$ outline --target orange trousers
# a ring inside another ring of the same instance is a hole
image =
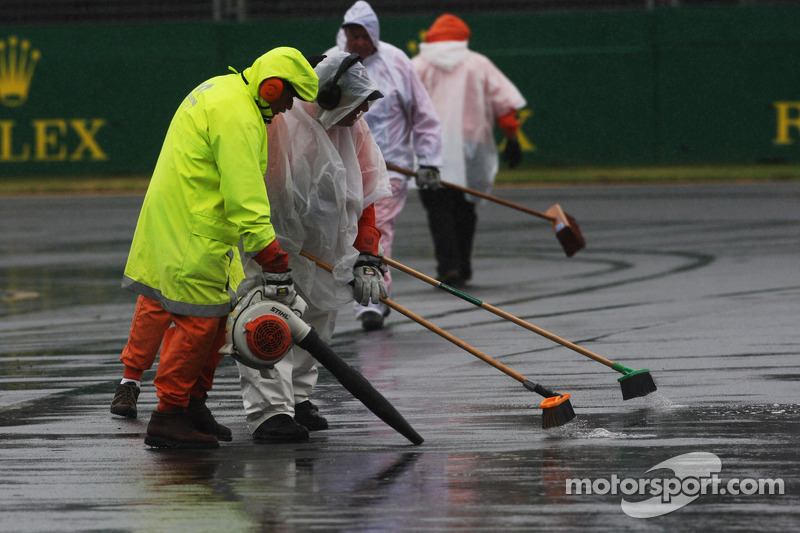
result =
[[[175,314],[165,311],[157,301],[140,295],[135,310],[128,342],[122,353],[120,360],[125,364],[124,378],[140,379],[143,372],[152,367],[161,345],[161,356],[154,383],[157,389],[160,409],[188,405],[189,397],[200,397],[212,389],[214,374],[223,356],[218,352],[225,341],[225,326],[227,317],[202,318]]]

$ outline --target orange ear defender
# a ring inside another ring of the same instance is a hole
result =
[[[282,94],[284,87],[283,81],[280,78],[272,77],[264,80],[259,87],[259,95],[268,102],[275,102]]]

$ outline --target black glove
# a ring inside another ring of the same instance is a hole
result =
[[[513,169],[521,163],[522,159],[522,154],[521,147],[516,137],[508,137],[506,140],[506,146],[503,155],[504,162],[507,162],[509,168]]]

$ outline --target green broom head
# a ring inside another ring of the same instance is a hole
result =
[[[575,418],[575,413],[570,401],[570,393],[565,393],[553,397],[547,398],[541,402],[540,406],[543,410],[542,427],[546,429],[563,425]]]
[[[645,396],[657,390],[655,382],[648,369],[642,369],[640,370],[633,370],[618,378],[623,396],[623,400]]]

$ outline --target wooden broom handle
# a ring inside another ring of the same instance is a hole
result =
[[[575,344],[506,312],[486,303],[471,297],[403,264],[385,256],[381,259],[388,265],[402,271],[438,288],[441,288],[500,317],[505,319],[576,352],[581,354],[609,367],[614,368],[616,363]]]
[[[524,384],[527,378],[502,364],[449,333],[400,305],[388,298],[381,296],[380,300],[388,306],[444,338],[501,371],[511,377]],[[333,268],[328,264],[322,260],[317,258],[302,249],[298,254],[310,260],[328,272],[332,272]]]
[[[441,185],[476,196],[504,205],[547,220],[551,222],[557,222],[556,217],[552,217],[543,213],[503,199],[446,181],[441,181]],[[387,169],[395,171],[408,176],[416,176],[416,172],[388,163],[386,165]]]

